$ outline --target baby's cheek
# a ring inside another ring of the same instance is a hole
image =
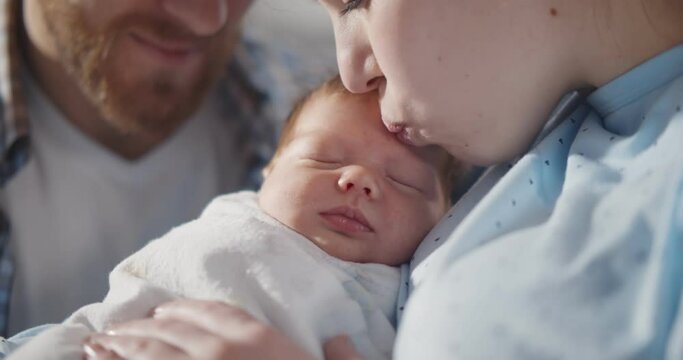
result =
[[[429,221],[427,221],[429,209],[422,204],[411,201],[406,201],[391,207],[393,214],[389,217],[395,234],[399,236],[407,237],[411,240],[416,237],[420,237],[429,230]]]

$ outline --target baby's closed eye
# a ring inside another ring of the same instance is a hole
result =
[[[417,184],[419,183],[416,180],[407,178],[405,177],[387,174],[387,178],[393,183],[403,188],[406,188],[410,190],[414,190],[419,192],[423,192],[422,187],[422,186]]]
[[[305,157],[301,159],[306,165],[311,167],[323,169],[335,169],[341,166],[342,162],[339,160],[334,158],[328,157],[312,156],[308,156],[310,157]]]

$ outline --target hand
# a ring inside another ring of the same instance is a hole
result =
[[[324,355],[326,360],[362,360],[362,357],[358,354],[347,336],[341,335],[333,338],[327,341],[324,345]]]
[[[275,329],[258,321],[241,309],[221,302],[197,300],[180,300],[164,304],[156,308],[152,317],[118,324],[107,330],[106,334],[93,334],[84,345],[86,357],[93,359],[225,359],[312,359],[312,356]],[[341,336],[332,339],[325,344],[325,356],[329,359],[360,359],[347,338]]]

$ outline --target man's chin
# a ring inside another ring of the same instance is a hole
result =
[[[105,104],[101,110],[107,122],[121,134],[143,136],[165,136],[169,135],[189,119],[199,106],[198,102],[190,104],[186,103],[181,103],[174,99],[170,99],[163,102],[156,102],[152,101],[139,103],[125,107],[125,101],[120,104]]]
[[[91,98],[109,123],[121,132],[133,134],[138,133],[151,133],[168,134],[177,128],[197,111],[210,86],[205,77],[190,84],[180,84],[162,80],[125,83],[113,78],[106,77],[100,89],[104,89],[104,96]]]

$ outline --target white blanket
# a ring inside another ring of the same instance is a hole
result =
[[[52,359],[82,359],[81,343],[90,332],[104,330],[108,325],[127,320],[146,317],[155,305],[177,298],[187,298],[221,300],[241,307],[257,318],[279,329],[317,358],[323,358],[322,345],[327,339],[339,334],[349,334],[358,351],[369,359],[390,358],[395,334],[394,319],[399,273],[397,268],[383,265],[350,263],[331,257],[301,235],[286,227],[260,210],[254,192],[243,192],[216,198],[196,221],[179,226],[120,263],[110,274],[110,290],[103,302],[84,306],[62,324],[43,333],[15,352],[11,358]]]

